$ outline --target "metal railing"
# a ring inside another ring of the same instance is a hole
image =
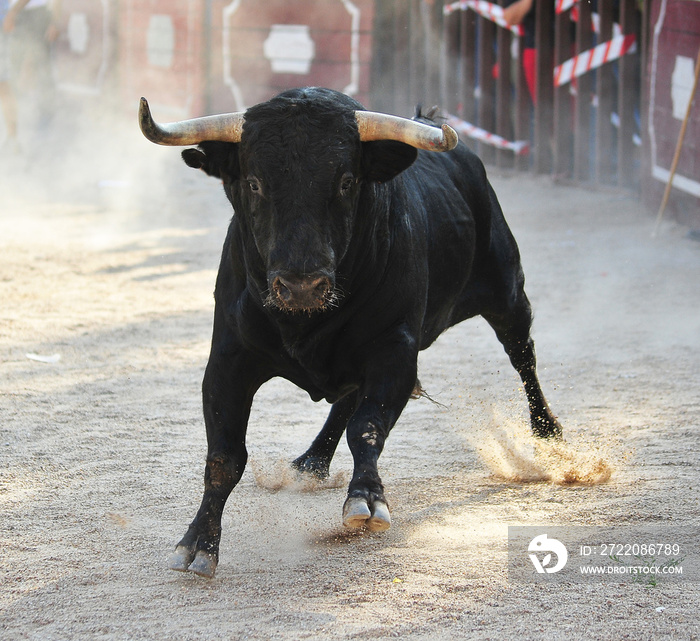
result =
[[[645,44],[642,40],[642,14],[635,0],[600,0],[596,2],[567,0],[534,0],[534,53],[526,51],[524,26],[508,26],[503,19],[503,0],[493,3],[482,0],[445,1],[405,0],[384,0],[376,5],[371,103],[374,109],[407,115],[416,104],[438,104],[486,163],[505,168],[554,174],[559,179],[637,189],[640,180],[642,63]],[[534,95],[530,96],[523,61],[529,54],[534,57],[535,78]]]

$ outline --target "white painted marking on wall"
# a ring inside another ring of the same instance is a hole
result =
[[[673,109],[673,117],[682,121],[685,117],[690,99],[694,82],[694,60],[688,57],[677,55],[672,76],[671,93]]]
[[[171,16],[163,14],[155,14],[150,16],[147,32],[147,58],[150,65],[165,68],[170,68],[173,63],[175,48],[175,30]]]
[[[67,32],[70,50],[73,54],[84,55],[87,50],[90,37],[90,29],[86,14],[81,12],[75,12],[70,15],[67,27]]]
[[[309,73],[315,54],[315,44],[310,35],[310,29],[308,25],[287,24],[272,24],[268,36],[263,45],[263,54],[269,60],[273,73],[288,73],[304,75]]]

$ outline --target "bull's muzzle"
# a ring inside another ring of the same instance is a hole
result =
[[[313,312],[325,309],[333,301],[333,282],[329,276],[316,274],[302,277],[286,274],[274,276],[271,280],[270,287],[270,295],[268,302],[283,310],[292,312],[297,311]]]

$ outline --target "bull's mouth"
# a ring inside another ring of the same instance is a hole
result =
[[[305,313],[309,314],[326,310],[334,306],[338,299],[332,279],[325,275],[314,275],[299,277],[287,275],[275,275],[270,280],[269,293],[265,301],[265,305],[290,313]]]

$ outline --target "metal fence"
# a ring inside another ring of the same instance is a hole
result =
[[[417,0],[384,0],[376,5],[371,104],[373,108],[406,115],[418,104],[429,106],[437,102],[460,132],[487,163],[506,168],[554,174],[558,179],[635,189],[640,181],[642,64],[644,47],[642,22],[643,14],[636,0],[534,0],[534,40],[528,39],[527,26],[505,24],[502,0],[493,3],[480,0],[453,2]],[[524,68],[532,58],[535,74],[534,90],[530,96]]]

